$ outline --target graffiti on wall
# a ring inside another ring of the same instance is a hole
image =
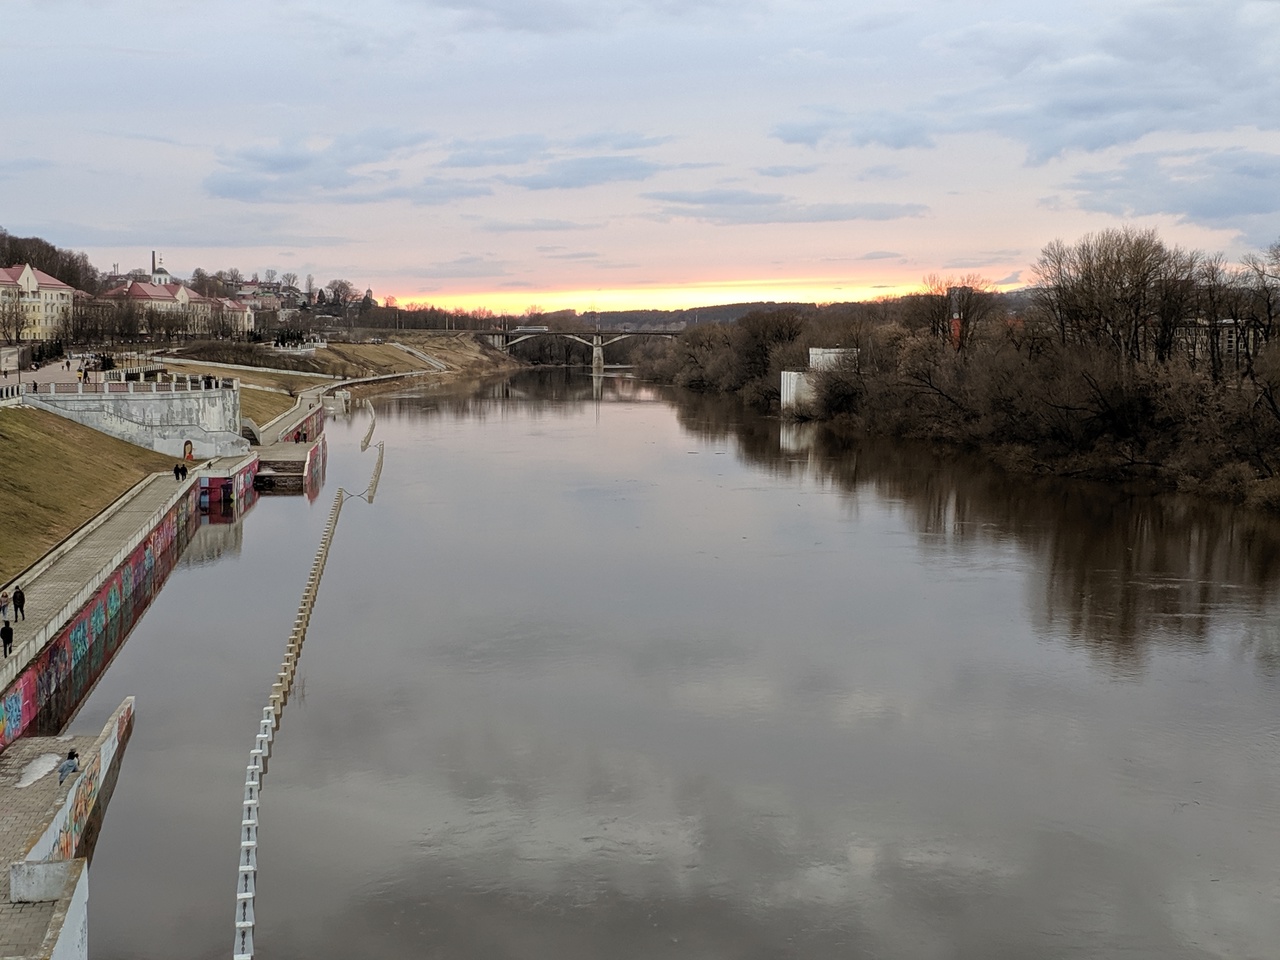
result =
[[[109,577],[89,600],[0,695],[0,750],[25,733],[57,733],[89,691],[167,577],[199,520],[196,488],[192,487]]]
[[[277,440],[281,442],[287,442],[297,436],[300,440],[304,434],[308,440],[314,440],[322,434],[324,428],[325,416],[323,404],[317,403],[314,408],[304,419],[279,432]]]
[[[104,767],[109,769],[122,745],[128,741],[134,712],[132,697],[118,710],[114,720],[114,727],[109,736],[88,760],[74,787],[68,814],[61,823],[50,860],[69,860],[81,853],[87,829],[92,819],[105,780]]]
[[[232,476],[202,476],[200,480],[200,506],[206,522],[223,523],[233,522],[256,501],[257,494],[254,488],[254,480],[258,471],[259,461],[256,456]]]

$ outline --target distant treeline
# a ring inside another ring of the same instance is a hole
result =
[[[809,346],[857,348],[838,368],[815,374],[815,395],[806,414],[860,435],[938,440],[986,451],[1004,466],[1018,470],[1111,480],[1140,479],[1280,510],[1280,243],[1229,266],[1222,257],[1166,246],[1154,232],[1124,228],[1048,245],[1034,265],[1035,286],[1016,296],[998,294],[979,278],[926,278],[924,293],[871,303],[754,312],[734,324],[703,325],[687,330],[674,342],[647,345],[638,367],[647,377],[696,390],[737,394],[753,406],[777,409],[782,369],[806,370]]]

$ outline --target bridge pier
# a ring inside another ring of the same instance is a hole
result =
[[[593,372],[602,372],[604,368],[603,339],[602,336],[597,334],[593,337],[592,350],[592,368]]]

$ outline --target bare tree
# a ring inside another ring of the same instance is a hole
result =
[[[1187,297],[1188,276],[1193,274],[1201,255],[1165,247],[1153,230],[1140,231],[1127,226],[1091,234],[1070,246],[1057,239],[1045,247],[1033,268],[1037,279],[1034,306],[1057,330],[1061,342],[1109,348],[1115,358],[1125,365],[1139,364],[1154,346],[1157,360],[1161,356],[1159,332],[1178,328],[1194,318],[1187,314],[1195,301]]]
[[[30,325],[30,319],[18,298],[15,296],[0,302],[0,335],[10,344],[20,341],[24,332]]]
[[[960,352],[964,352],[968,347],[975,331],[993,312],[996,306],[995,291],[990,281],[973,273],[958,277],[943,278],[933,273],[924,278],[924,292],[912,300],[922,326],[927,326],[934,337],[948,341]]]

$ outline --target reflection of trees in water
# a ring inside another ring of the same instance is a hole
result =
[[[546,368],[519,374],[510,378],[467,384],[450,384],[438,392],[385,395],[374,400],[379,410],[393,410],[404,420],[428,420],[444,417],[455,420],[486,420],[493,417],[502,418],[517,413],[522,416],[570,418],[580,414],[598,400],[604,402],[641,402],[657,400],[660,395],[659,389],[647,383],[624,376],[584,376],[580,370],[564,368]]]
[[[1268,516],[1182,497],[1145,495],[1115,487],[1007,474],[980,458],[908,444],[855,441],[822,424],[788,424],[753,415],[734,402],[704,395],[680,394],[676,408],[679,423],[692,434],[713,441],[733,440],[742,460],[780,476],[811,476],[852,493],[864,488],[901,507],[926,550],[944,550],[953,557],[981,544],[1013,543],[1040,572],[1035,613],[1044,629],[1060,632],[1087,645],[1122,672],[1140,666],[1147,643],[1162,641],[1201,643],[1209,637],[1212,614],[1226,603],[1259,617],[1269,607],[1269,593],[1280,578],[1280,524]],[[1245,647],[1266,664],[1280,665],[1280,639],[1264,632],[1246,635]]]

